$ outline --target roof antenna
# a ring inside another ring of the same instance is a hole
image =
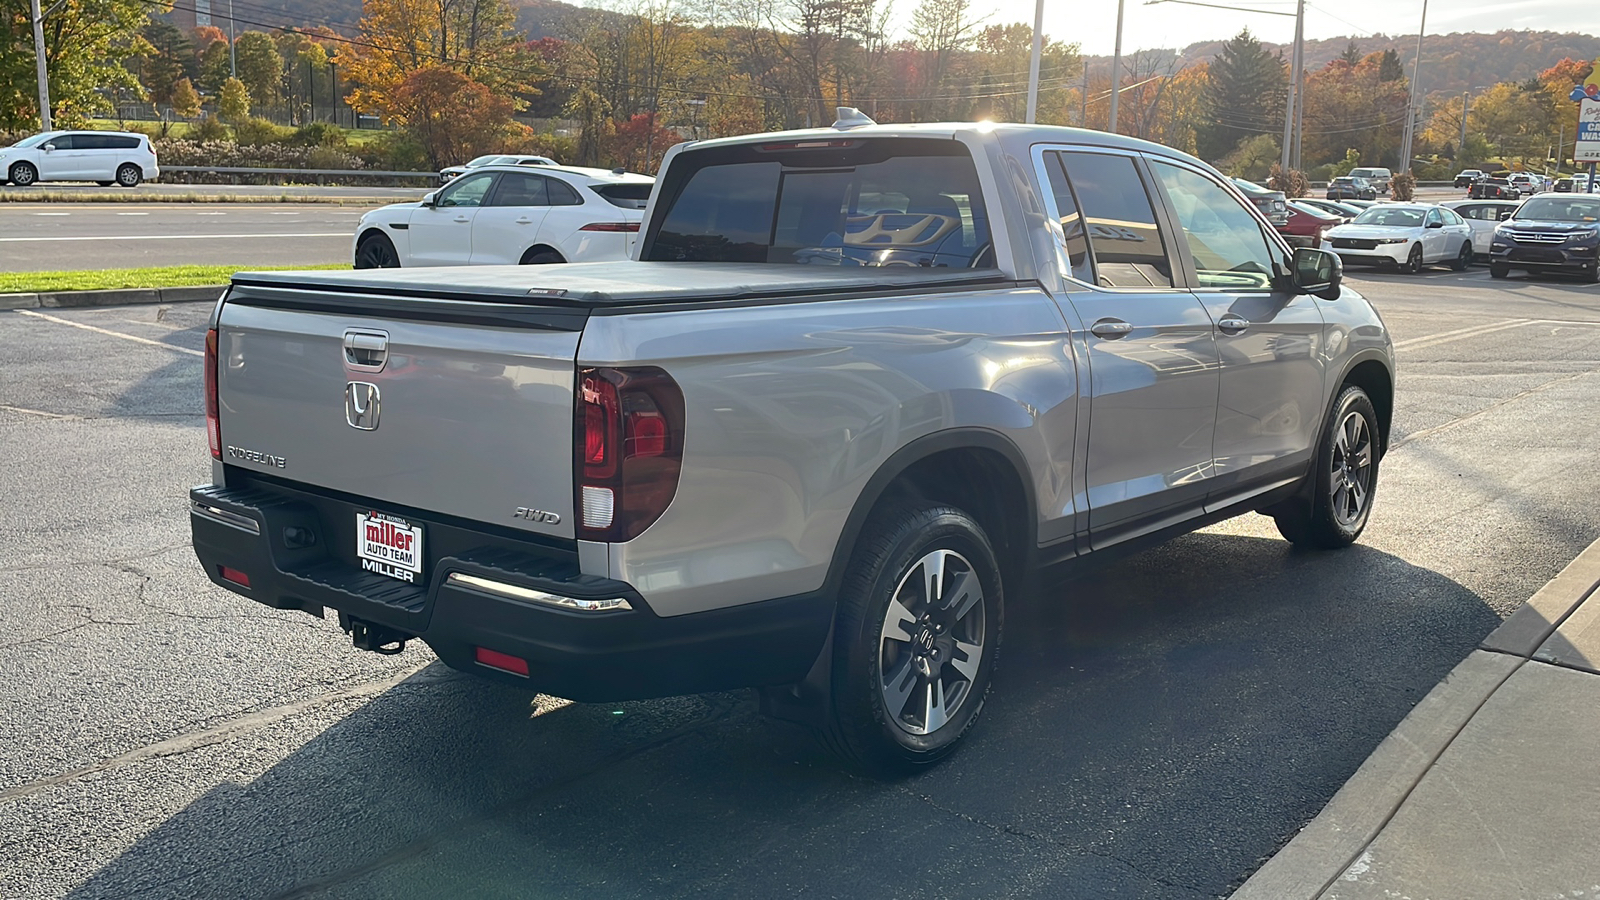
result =
[[[868,125],[877,125],[875,121],[857,108],[840,106],[836,108],[836,120],[831,127],[841,131]]]

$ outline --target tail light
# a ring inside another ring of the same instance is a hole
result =
[[[206,336],[204,362],[204,382],[206,426],[210,453],[213,459],[222,459],[220,434],[218,384],[218,333],[216,329],[209,329]]]
[[[681,466],[684,429],[684,404],[681,390],[675,381],[658,367],[632,368],[583,368],[579,369],[575,447],[577,482],[578,536],[583,539],[613,542],[632,540],[662,516],[675,494]]]
[[[610,223],[591,223],[583,226],[578,230],[590,232],[626,233],[637,233],[640,229],[640,222],[612,222]]]

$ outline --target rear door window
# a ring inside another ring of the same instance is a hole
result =
[[[490,205],[500,207],[517,207],[546,206],[548,202],[546,185],[548,180],[539,176],[520,173],[503,173],[500,178]]]
[[[686,180],[663,185],[662,196],[670,205],[642,252],[642,259],[754,262],[847,266],[986,267],[994,265],[988,217],[972,161],[964,145],[948,140],[906,139],[842,139],[835,141],[790,142],[716,149],[682,155],[668,172]]]
[[[1104,287],[1123,288],[1169,288],[1174,285],[1171,262],[1149,195],[1134,160],[1130,157],[1093,153],[1060,153],[1066,173],[1086,220],[1097,283]]]

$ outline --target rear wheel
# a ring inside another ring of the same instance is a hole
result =
[[[96,184],[102,187],[109,187],[117,183],[113,181],[97,181]]]
[[[143,178],[142,170],[136,165],[129,163],[125,163],[116,170],[116,183],[124,187],[136,187],[142,182]]]
[[[1421,244],[1414,245],[1401,269],[1406,274],[1415,274],[1420,272],[1423,266],[1423,252]]]
[[[11,166],[8,173],[10,182],[15,185],[25,187],[36,183],[38,176],[37,169],[29,162],[17,162]]]
[[[1492,278],[1499,279],[1503,279],[1508,277],[1510,273],[1510,268],[1504,264],[1490,263],[1490,274]]]
[[[524,254],[520,262],[523,265],[534,265],[557,264],[565,262],[563,258],[553,250],[545,249],[541,250],[531,250]]]
[[[1376,413],[1368,395],[1359,386],[1347,385],[1339,393],[1323,432],[1314,470],[1309,474],[1309,492],[1270,511],[1282,536],[1300,547],[1332,549],[1349,545],[1359,537],[1367,523],[1375,494],[1379,459],[1379,433]]]
[[[1461,272],[1467,270],[1472,261],[1473,253],[1472,244],[1470,239],[1464,241],[1461,250],[1456,259],[1450,266],[1456,271]]]
[[[400,261],[395,247],[387,236],[380,233],[373,233],[362,239],[358,245],[355,255],[354,268],[360,269],[400,267]]]
[[[871,517],[846,574],[836,623],[833,668],[833,705],[822,737],[843,758],[874,774],[906,773],[931,765],[949,754],[975,721],[984,703],[1001,638],[1004,612],[1000,569],[990,542],[980,525],[960,509],[923,502],[894,503]]]

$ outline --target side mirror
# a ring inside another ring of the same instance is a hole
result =
[[[1444,228],[1444,222],[1440,221],[1434,221],[1436,222],[1431,222],[1426,225],[1427,228],[1431,229]]]
[[[1330,251],[1303,247],[1295,249],[1293,257],[1293,284],[1297,291],[1329,300],[1337,299],[1340,295],[1343,272],[1342,258]]]
[[[437,191],[431,192],[424,195],[421,201],[421,205],[426,208],[434,208],[437,204]]]
[[[48,152],[53,152],[56,148],[53,143],[46,143],[42,148],[43,151]]]
[[[1507,211],[1499,213],[1499,221],[1505,221],[1511,219],[1513,214],[1511,211]]]

